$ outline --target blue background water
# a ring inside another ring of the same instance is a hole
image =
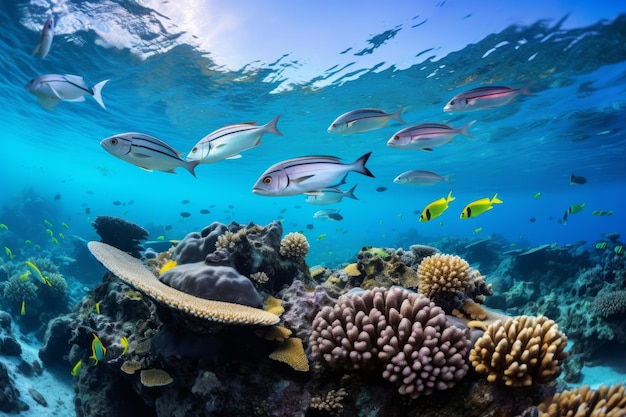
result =
[[[41,1],[23,2],[2,0],[0,42],[0,93],[3,98],[0,176],[0,222],[9,225],[9,232],[0,232],[0,244],[19,254],[28,239],[41,245],[45,253],[63,253],[63,245],[74,238],[97,239],[90,222],[99,214],[120,216],[146,227],[152,235],[175,240],[214,221],[264,224],[282,218],[285,231],[305,231],[312,246],[308,264],[351,262],[362,245],[402,247],[450,236],[472,239],[498,234],[518,245],[595,241],[604,233],[624,233],[626,177],[624,162],[626,115],[626,22],[619,2],[594,3],[594,14],[580,2],[539,2],[494,10],[496,3],[400,2],[390,8],[366,2],[357,8],[321,2],[316,9],[271,2],[262,7],[246,2],[223,5],[206,2],[207,15],[198,21],[220,22],[235,15],[255,24],[210,34],[216,49],[238,37],[243,49],[222,49],[219,53],[202,44],[204,33],[147,7],[161,2],[129,2]],[[136,131],[157,136],[185,154],[202,137],[225,124],[249,121],[265,123],[279,113],[282,136],[266,135],[261,146],[244,153],[242,158],[197,167],[197,180],[180,168],[176,175],[145,171],[108,155],[98,141],[117,133]],[[254,195],[250,189],[261,173],[274,162],[302,155],[329,154],[351,161],[371,150],[369,166],[376,179],[350,173],[346,189],[357,183],[358,201],[348,199],[332,207],[308,206],[303,196],[270,198]],[[460,137],[431,153],[390,149],[384,144],[402,125],[350,136],[334,136],[325,131],[336,116],[355,108],[372,107],[393,111],[402,106],[410,106],[403,117],[410,123],[439,122],[459,127],[474,119],[475,140]],[[81,74],[90,85],[110,78],[103,90],[106,112],[90,98],[84,103],[60,103],[53,112],[43,109],[23,87],[32,77],[48,73]],[[502,108],[447,115],[441,108],[452,96],[470,88],[492,84],[519,87],[533,80],[535,96],[524,97]],[[426,187],[402,187],[391,182],[396,175],[410,169],[425,169],[452,175],[453,183]],[[49,13],[56,15],[57,31],[50,54],[45,60],[29,56]],[[465,203],[497,193],[505,203],[473,220],[458,219]],[[452,190],[456,199],[441,217],[428,223],[418,223],[419,214],[426,205]],[[314,221],[312,213],[321,208],[337,208],[345,218],[340,222]],[[58,248],[50,242],[43,219],[68,236]],[[587,207],[563,225],[557,222],[570,205],[585,202]],[[587,185],[570,186],[570,173],[587,177]],[[614,211],[614,216],[592,216],[594,210]],[[59,227],[62,221],[70,226],[66,232]]]

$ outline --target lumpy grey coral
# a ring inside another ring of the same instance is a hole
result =
[[[390,289],[376,288],[357,295],[342,295],[334,306],[323,308],[315,317],[310,341],[313,358],[326,364],[332,368],[355,369],[380,369],[384,378],[399,385],[399,393],[414,398],[450,388],[466,374],[468,367],[465,358],[470,346],[467,331],[456,327],[448,321],[443,310],[421,294],[395,287]]]
[[[148,237],[149,232],[140,226],[124,219],[112,216],[108,216],[100,215],[93,221],[92,225],[101,238],[101,242],[106,243],[128,253],[136,258],[140,258],[141,247],[140,242]]]

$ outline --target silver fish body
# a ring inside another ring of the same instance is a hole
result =
[[[515,89],[505,86],[491,86],[475,88],[459,94],[455,96],[445,105],[443,110],[447,112],[455,112],[479,110],[497,107],[507,104],[514,100],[517,96],[522,95],[530,96],[535,95],[529,91],[533,83],[532,82],[519,89]]]
[[[156,170],[171,173],[175,173],[175,168],[182,167],[189,171],[194,177],[196,176],[194,170],[198,163],[197,161],[186,161],[181,159],[178,152],[165,142],[157,138],[142,133],[131,132],[112,136],[101,141],[100,143],[103,148],[112,155],[116,157],[146,170],[151,171]]]
[[[343,216],[339,213],[339,210],[330,209],[327,209],[323,210],[319,210],[314,213],[313,218],[321,220],[323,220],[338,221],[343,220]]]
[[[408,107],[403,107],[394,113],[390,114],[378,109],[367,108],[354,110],[343,114],[334,120],[327,130],[331,134],[351,134],[365,132],[372,130],[379,129],[386,126],[390,120],[395,120],[406,125],[407,122],[402,119],[402,114]]]
[[[283,136],[277,127],[279,116],[277,116],[266,124],[261,127],[251,123],[244,123],[228,125],[216,130],[203,138],[196,144],[188,154],[186,159],[190,161],[198,161],[201,163],[211,163],[226,159],[233,159],[241,157],[240,153],[244,151],[260,145],[262,136],[267,133],[271,133],[276,135]]]
[[[471,121],[466,125],[461,128],[454,128],[446,124],[436,123],[424,123],[408,127],[397,132],[388,140],[387,146],[398,149],[412,150],[417,149],[425,151],[432,151],[432,147],[442,146],[451,142],[455,136],[460,135],[468,137],[474,137],[469,133],[469,129],[475,121]]]
[[[50,16],[45,22],[42,30],[39,44],[36,46],[31,55],[33,56],[39,53],[40,58],[43,59],[46,57],[50,50],[54,35],[54,17]]]
[[[36,96],[39,102],[44,108],[51,109],[55,107],[60,101],[69,101],[80,102],[85,101],[85,95],[91,95],[102,108],[106,109],[101,95],[101,91],[103,87],[109,80],[102,81],[92,87],[88,86],[82,77],[74,75],[47,74],[33,79],[28,82],[25,87],[30,93]]]
[[[339,158],[332,156],[309,156],[290,159],[274,164],[261,175],[253,187],[253,193],[265,196],[285,196],[301,194],[320,194],[320,190],[335,187],[348,172],[357,172],[370,177],[374,176],[365,165],[371,154],[371,151],[350,164],[342,163]]]
[[[411,170],[402,173],[396,177],[393,181],[397,184],[401,185],[422,186],[429,186],[434,185],[442,181],[450,183],[450,178],[452,174],[442,176],[436,173],[431,171],[421,170]]]
[[[345,198],[349,198],[357,200],[359,199],[354,195],[354,191],[357,185],[354,185],[352,188],[346,191],[343,191],[337,187],[323,189],[319,190],[321,194],[307,195],[306,199],[306,203],[314,205],[326,205],[333,204],[341,202]]]

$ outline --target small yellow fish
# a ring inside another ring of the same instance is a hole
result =
[[[106,354],[106,349],[101,342],[97,335],[94,333],[93,335],[94,337],[92,341],[92,354],[89,358],[95,360],[94,365],[97,365],[100,360],[103,360]]]
[[[0,223],[0,229],[9,230],[8,226],[5,224],[4,223]]]
[[[159,275],[160,275],[173,268],[177,265],[177,262],[174,260],[170,260],[161,267],[159,271]]]
[[[99,302],[96,302],[94,307],[97,314],[101,314],[100,306],[101,302],[102,301],[97,301]]]
[[[541,196],[541,192],[537,192],[534,196],[534,199],[539,199]]]
[[[324,233],[323,233],[321,234],[317,237],[318,242],[319,241],[323,239],[328,235]]]
[[[482,227],[478,227],[480,228],[476,228],[473,232],[473,234],[477,234],[481,232],[482,231]]]
[[[51,237],[51,241],[53,244],[58,246],[59,244],[58,240],[53,236]]]
[[[59,232],[58,235],[61,239],[64,239],[65,238],[63,233],[61,232]]]
[[[501,204],[504,202],[498,198],[496,193],[492,199],[487,198],[483,198],[470,203],[463,209],[460,215],[460,218],[463,219],[473,218],[493,208],[493,204]]]
[[[53,232],[52,230],[48,228],[47,230],[46,228],[46,232],[51,236],[53,236]]]
[[[165,236],[163,235],[161,235],[157,237],[156,240],[159,241],[163,241],[165,240]]]
[[[67,223],[63,222],[62,221],[61,226],[67,230],[69,229],[69,227]]]
[[[432,202],[426,206],[420,216],[419,222],[425,222],[429,221],[438,217],[447,209],[450,202],[455,200],[455,197],[452,197],[452,193],[451,190],[446,198],[441,198]]]
[[[25,261],[26,264],[29,268],[32,273],[36,276],[44,283],[49,286],[51,286],[51,282],[44,276],[42,274],[38,267],[32,262],[30,261]]]
[[[596,249],[603,250],[607,248],[607,242],[597,242],[595,246]]]
[[[13,259],[14,258],[14,254],[12,253],[11,249],[6,246],[4,246],[4,247],[6,254],[9,258],[9,259]]]
[[[46,219],[44,219],[43,222],[45,224],[49,227],[51,228],[52,227],[52,223]]]
[[[25,300],[22,300],[20,313],[22,316],[25,315]]]
[[[123,348],[121,355],[123,355],[127,352],[129,344],[128,340],[126,336],[124,336],[120,339],[120,343]]]
[[[574,204],[569,207],[565,212],[562,220],[562,224],[565,225],[568,219],[569,215],[578,213],[584,209],[585,205],[585,203],[581,203],[583,204]]]
[[[614,250],[615,253],[620,256],[624,256],[623,255],[624,250],[623,245],[619,245],[615,247]]]
[[[31,273],[32,272],[28,271],[24,273],[25,274],[20,275],[19,279],[23,281],[27,280]]]
[[[32,241],[28,239],[24,242],[27,244],[32,244]]]
[[[71,375],[74,376],[78,376],[82,367],[82,360],[78,360],[78,361],[74,366],[71,371]]]

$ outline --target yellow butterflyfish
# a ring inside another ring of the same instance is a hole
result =
[[[317,237],[317,239],[318,241],[323,239],[328,235],[324,233],[323,233],[321,234]]]
[[[480,228],[476,228],[473,232],[475,234],[477,234],[481,232],[482,231],[482,227],[478,227]]]
[[[534,196],[534,199],[539,199],[541,196],[541,192],[537,192]]]
[[[58,235],[61,239],[64,239],[65,238],[63,233],[61,232],[59,232]]]
[[[120,339],[120,343],[123,349],[121,355],[123,355],[127,352],[129,344],[128,340],[126,336],[124,336]]]
[[[9,230],[8,226],[5,224],[4,223],[0,223],[0,229]]]
[[[101,342],[97,335],[95,333],[93,334],[94,338],[92,341],[92,354],[89,358],[95,360],[94,365],[97,365],[100,360],[103,360],[106,354],[106,349]]]
[[[496,193],[492,199],[487,198],[483,198],[470,203],[464,208],[460,215],[460,218],[463,219],[473,218],[493,208],[493,204],[501,204],[504,202],[498,198]]]
[[[53,236],[51,238],[51,242],[55,245],[59,245],[59,243],[57,239]]]
[[[12,253],[11,249],[6,246],[4,246],[5,252],[9,259],[13,259],[14,258],[14,254]]]
[[[53,236],[53,232],[52,230],[48,228],[47,230],[46,228],[46,232],[51,236]]]
[[[20,275],[19,279],[23,281],[27,280],[31,273],[30,271],[26,271],[24,274]]]
[[[82,360],[78,360],[78,361],[74,366],[71,371],[71,375],[74,376],[78,376],[82,367]]]
[[[43,220],[44,224],[45,224],[49,227],[51,228],[52,227],[52,223],[46,219]]]
[[[67,223],[63,222],[62,221],[61,226],[67,230],[69,229],[69,227]]]
[[[584,209],[585,205],[585,203],[581,203],[583,204],[572,204],[565,212],[562,220],[562,224],[565,225],[568,219],[569,215],[578,213]]]
[[[450,202],[455,200],[455,197],[452,197],[452,193],[451,190],[446,198],[441,198],[432,202],[425,207],[420,216],[419,222],[426,222],[434,219],[438,217],[447,209]]]
[[[20,313],[22,316],[25,315],[25,300],[22,300]]]
[[[41,281],[49,286],[51,286],[51,282],[44,276],[43,275],[39,269],[34,263],[30,261],[25,261],[26,264],[29,268],[31,272],[41,280]]]
[[[159,275],[173,268],[177,265],[177,262],[174,260],[170,260],[161,267],[159,271]]]
[[[165,236],[163,235],[161,235],[156,238],[157,241],[161,241],[165,240]]]
[[[96,301],[94,308],[95,306],[95,310],[97,314],[101,314],[100,306],[101,302],[102,301],[98,301],[97,303]]]

